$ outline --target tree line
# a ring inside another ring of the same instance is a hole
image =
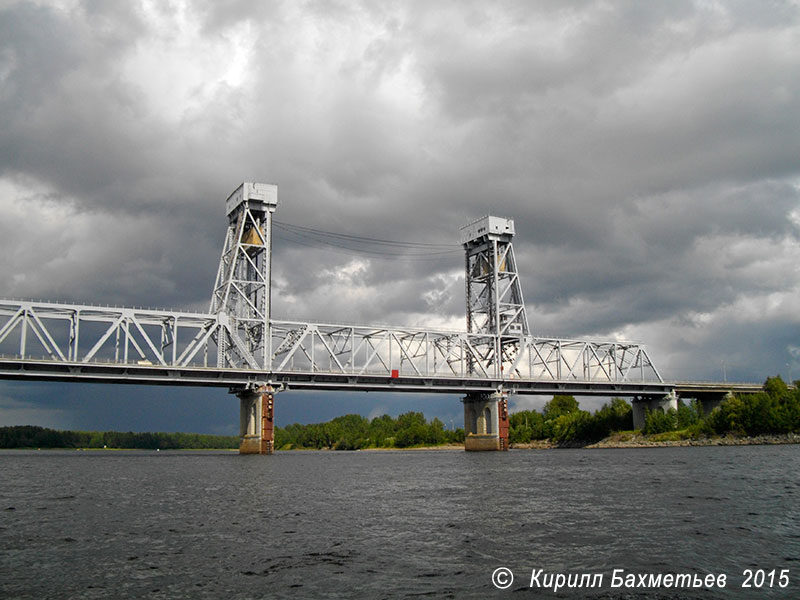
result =
[[[396,418],[386,415],[370,420],[362,416],[353,414],[338,417],[328,422],[307,425],[293,424],[283,428],[275,428],[275,448],[280,449],[319,449],[356,450],[366,448],[406,448],[425,445],[433,446],[449,443],[464,443],[464,429],[446,430],[442,421],[436,418],[429,422],[421,412],[408,412]],[[239,447],[240,440],[238,436],[226,436],[186,433],[160,433],[62,431],[35,426],[0,426],[0,448],[98,448],[127,449],[235,449]]]
[[[435,418],[429,422],[421,412],[407,412],[395,418],[385,415],[371,419],[355,414],[351,414],[335,418],[329,422],[305,425],[295,424],[275,429],[275,448],[280,449],[305,448],[310,449],[355,450],[370,448],[408,448],[416,446],[432,446],[450,443],[464,443],[464,429],[447,430],[441,420]]]
[[[117,432],[111,431],[103,432],[69,431],[54,430],[37,426],[0,426],[0,448],[93,448],[134,449],[234,449],[239,447],[239,437],[189,433]]]

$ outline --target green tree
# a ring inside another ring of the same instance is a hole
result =
[[[788,387],[779,375],[767,378],[764,384],[764,391],[771,397],[777,399],[785,396],[789,393]]]
[[[595,416],[601,429],[605,432],[601,437],[605,437],[612,432],[628,430],[633,429],[633,412],[631,404],[619,397],[611,399],[610,403],[605,404],[600,410],[595,413]]]
[[[544,418],[541,412],[530,410],[523,410],[509,415],[509,441],[512,443],[524,443],[545,438],[544,429]]]
[[[434,418],[429,425],[425,443],[432,445],[438,445],[444,443],[446,440],[446,436],[443,422],[437,418]]]
[[[554,395],[552,399],[546,403],[543,413],[546,420],[554,419],[562,415],[568,414],[579,410],[579,405],[573,395]]]
[[[653,434],[662,433],[675,430],[677,426],[677,411],[672,408],[666,411],[659,409],[652,411],[645,409],[645,425],[643,429],[643,433],[648,434]]]
[[[417,412],[411,411],[406,413],[399,415],[397,419],[397,429],[403,429],[408,428],[414,425],[426,425],[426,420],[422,412]]]
[[[586,411],[578,410],[562,414],[553,420],[552,439],[557,442],[561,443],[578,441],[579,442],[585,442],[589,436],[593,423],[592,415]]]
[[[395,438],[395,446],[399,448],[406,448],[425,443],[427,433],[427,429],[424,425],[417,422],[414,422],[399,431]]]
[[[679,400],[676,414],[677,424],[677,429],[685,429],[698,423],[702,417],[702,409],[698,401],[696,400],[690,404],[686,404],[681,400]]]

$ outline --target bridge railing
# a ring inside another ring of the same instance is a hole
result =
[[[267,373],[300,373],[417,379],[446,378],[497,380],[577,381],[618,383],[635,382],[664,382],[643,346],[635,343],[485,335],[434,329],[355,326],[272,320],[269,333],[264,340],[243,340],[228,315],[147,309],[108,307],[0,299],[0,354],[16,360],[67,365],[107,364],[138,367],[230,369]]]

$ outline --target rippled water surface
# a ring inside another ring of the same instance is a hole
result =
[[[555,597],[706,598],[800,598],[800,446],[762,446],[596,450],[513,451],[505,453],[423,452],[282,452],[268,458],[230,453],[156,452],[7,451],[0,453],[0,598],[329,598],[554,596],[528,587],[533,568],[549,573],[605,573],[603,589],[561,590]],[[611,590],[611,571],[618,568],[637,573],[724,573],[729,579],[725,590]],[[789,588],[741,589],[742,572],[746,569],[789,569]],[[491,574],[500,565],[513,570],[515,583],[503,592],[492,587]]]

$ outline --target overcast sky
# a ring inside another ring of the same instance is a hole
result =
[[[643,342],[665,379],[763,380],[767,375],[800,376],[800,3],[796,2],[546,2],[404,2],[96,1],[33,2],[0,1],[0,296],[206,310],[225,230],[224,199],[242,181],[275,182],[279,187],[278,221],[340,233],[417,242],[458,244],[460,226],[487,213],[515,218],[517,255],[531,329],[538,335],[621,338]],[[464,327],[463,257],[457,251],[432,260],[382,260],[347,252],[319,251],[286,232],[275,231],[273,317],[345,322]],[[37,424],[58,427],[234,432],[238,427],[237,401],[220,390],[0,383],[0,424]],[[291,393],[279,397],[279,423],[319,421],[352,411],[368,415],[419,410],[459,423],[462,408],[455,398]],[[545,399],[520,399],[513,406],[540,406]]]

